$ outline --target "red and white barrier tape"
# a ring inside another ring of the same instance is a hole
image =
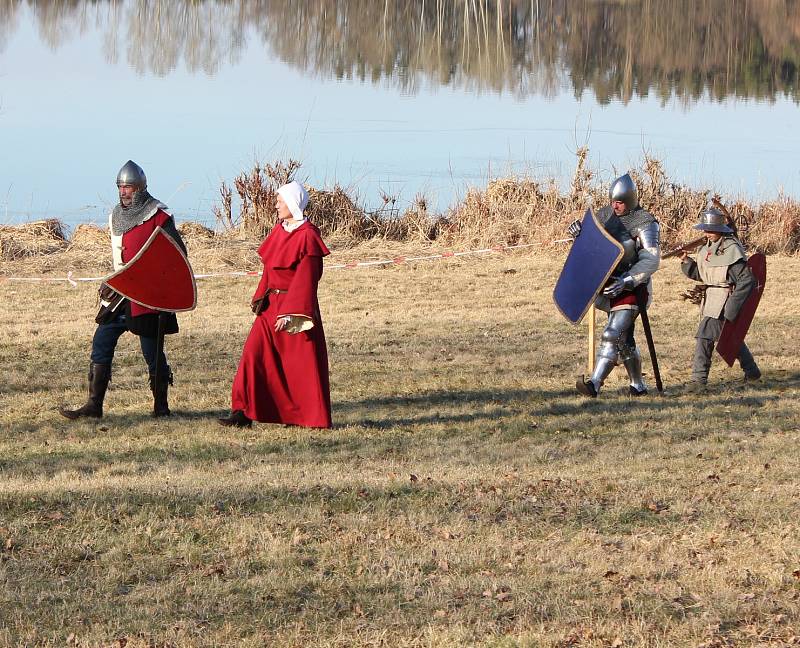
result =
[[[508,246],[499,245],[481,249],[456,252],[446,252],[423,256],[400,256],[389,259],[334,264],[326,263],[324,269],[329,270],[376,266],[395,265],[424,261],[428,261],[473,255],[486,254],[540,246],[534,243]],[[33,282],[66,282],[76,288],[79,282],[101,282],[105,277],[74,277],[73,272],[69,271],[66,277],[5,277],[0,274],[0,281]],[[262,276],[260,271],[230,271],[230,272],[194,274],[195,279],[204,279],[235,276],[252,277]],[[573,239],[561,239],[549,242],[551,244],[570,243]]]

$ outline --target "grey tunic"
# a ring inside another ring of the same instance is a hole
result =
[[[695,337],[714,340],[718,339],[724,320],[735,320],[740,310],[756,283],[755,278],[743,258],[728,266],[727,279],[732,288],[732,291],[725,303],[722,318],[702,317]],[[688,259],[680,265],[683,272],[687,277],[698,282],[702,281],[695,259]]]

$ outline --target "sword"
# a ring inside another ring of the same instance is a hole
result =
[[[635,295],[641,316],[642,323],[653,368],[653,371],[657,389],[659,393],[663,393],[663,386],[658,365],[657,357],[648,315],[646,308],[647,304],[644,292],[646,288],[645,285],[639,285],[634,290]]]

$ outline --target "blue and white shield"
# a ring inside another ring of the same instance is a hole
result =
[[[589,208],[581,221],[581,231],[573,243],[553,292],[553,299],[560,313],[574,324],[579,324],[625,253],[622,245],[613,238],[597,220]]]

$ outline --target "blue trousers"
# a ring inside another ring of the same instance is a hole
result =
[[[113,320],[107,323],[98,325],[92,341],[91,362],[98,364],[112,365],[115,350],[119,339],[128,329],[125,311],[121,309]],[[139,336],[141,349],[151,375],[156,373],[157,338],[153,337]],[[166,355],[162,352],[160,360],[160,367],[162,371],[167,371]]]

